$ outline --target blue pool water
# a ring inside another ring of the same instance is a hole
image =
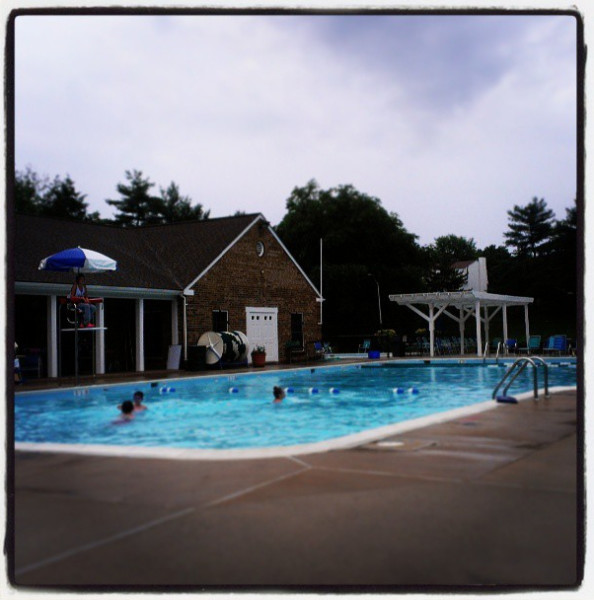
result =
[[[272,447],[317,442],[482,402],[491,398],[492,390],[505,372],[502,367],[469,362],[462,364],[431,364],[381,363],[332,367],[321,367],[253,374],[206,376],[188,379],[41,392],[17,393],[15,400],[15,438],[17,442],[46,442],[66,444],[98,444],[151,447],[218,449]],[[133,420],[122,425],[112,424],[119,414],[117,405],[130,398],[136,389],[143,390],[148,410],[137,414]],[[575,361],[557,361],[549,370],[549,386],[574,386],[577,382]],[[514,382],[509,394],[532,390],[532,369],[528,370]],[[287,396],[281,404],[273,404],[272,388],[277,385],[288,389]],[[541,373],[538,387],[543,385]]]

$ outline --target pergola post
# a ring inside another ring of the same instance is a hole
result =
[[[528,305],[524,305],[525,321],[526,344],[527,349],[529,346],[530,333],[529,328],[529,316]]]
[[[482,340],[481,329],[480,306],[481,308],[480,300],[475,301],[475,313],[476,329],[477,351],[477,355],[482,358]]]
[[[460,350],[462,356],[465,352],[464,344],[465,330],[465,325],[464,310],[462,307],[459,309],[460,315],[459,323],[460,339]]]
[[[489,316],[488,307],[486,306],[485,305],[484,310],[485,318],[484,316],[485,330],[485,345],[487,349],[486,354],[489,355],[489,344],[490,340],[489,325],[490,318]]]
[[[506,343],[508,338],[509,338],[508,333],[507,311],[507,306],[504,305],[502,309],[503,317],[503,333],[504,341],[503,339],[504,347],[506,347]]]
[[[435,330],[434,308],[434,304],[429,304],[429,323],[430,345],[430,357],[434,357],[434,352]]]

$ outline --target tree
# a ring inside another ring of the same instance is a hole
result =
[[[554,214],[552,210],[548,209],[545,200],[534,197],[530,203],[523,207],[516,205],[507,213],[509,217],[508,225],[509,231],[505,232],[506,246],[513,248],[516,256],[536,257],[546,253],[553,228]]]
[[[479,254],[474,240],[454,235],[448,235],[436,238],[433,244],[425,248],[429,268],[425,281],[428,291],[456,291],[461,289],[465,282],[465,274],[454,267],[455,262],[477,259]]]
[[[167,223],[171,223],[179,221],[200,220],[208,219],[210,211],[204,212],[202,205],[198,203],[196,206],[192,206],[190,197],[185,196],[181,196],[178,185],[172,181],[167,189],[161,188],[161,205],[157,207],[162,217],[162,222]]]
[[[124,172],[129,184],[119,183],[116,188],[123,198],[119,200],[110,199],[106,200],[107,204],[115,206],[118,212],[115,216],[116,223],[126,226],[131,226],[135,227],[162,222],[163,218],[160,212],[162,201],[160,198],[150,195],[149,191],[155,184],[151,182],[148,178],[144,178],[141,171],[135,170]]]
[[[84,220],[88,219],[87,209],[88,205],[84,200],[86,196],[77,191],[73,181],[68,174],[63,181],[57,175],[47,189],[40,201],[39,206],[39,214],[50,217],[69,218]]]
[[[380,287],[384,328],[397,319],[398,307],[387,299],[388,294],[418,290],[423,268],[423,257],[415,236],[406,230],[397,214],[387,212],[381,205],[380,200],[358,191],[351,185],[343,185],[323,191],[313,178],[304,187],[295,187],[287,200],[287,212],[276,228],[276,232],[314,283],[320,280],[320,239],[323,239],[323,255],[324,335],[343,333],[361,334],[376,330],[379,326],[377,281]]]
[[[29,166],[23,171],[15,171],[15,184],[14,191],[16,212],[26,214],[39,214],[41,199],[48,184],[47,178],[43,179]]]

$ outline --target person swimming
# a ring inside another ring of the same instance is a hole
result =
[[[135,411],[142,411],[147,409],[148,407],[142,403],[144,398],[144,395],[142,391],[136,391],[133,396],[133,400],[134,408]]]
[[[131,421],[134,417],[134,403],[130,400],[125,400],[120,406],[121,413],[119,418],[112,423],[115,424],[120,424],[125,423]]]
[[[280,403],[284,399],[286,395],[284,389],[278,386],[273,387],[274,403]]]

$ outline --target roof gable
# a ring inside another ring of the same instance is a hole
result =
[[[14,261],[16,282],[63,283],[72,281],[72,274],[37,270],[39,263],[43,258],[66,248],[80,246],[96,250],[109,256],[118,262],[118,270],[114,272],[92,274],[93,282],[112,286],[161,289],[182,289],[210,264],[251,224],[263,217],[258,214],[243,215],[138,228],[129,228],[19,214],[15,216]]]

